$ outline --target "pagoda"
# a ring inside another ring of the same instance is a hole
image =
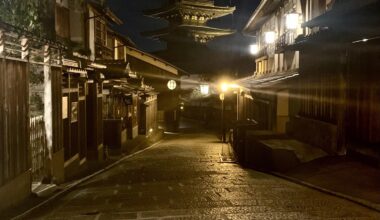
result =
[[[229,35],[235,33],[235,30],[215,28],[208,26],[207,22],[213,19],[219,18],[234,13],[236,7],[220,6],[216,6],[212,0],[169,0],[163,7],[147,11],[144,14],[150,17],[168,20],[169,24],[166,28],[158,30],[146,32],[143,34],[146,36],[163,41],[167,43],[167,49],[155,54],[187,70],[186,65],[187,61],[202,57],[202,51],[205,51],[204,45],[214,38]]]

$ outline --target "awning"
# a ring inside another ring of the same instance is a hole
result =
[[[380,2],[377,0],[348,0],[346,1],[342,1],[331,9],[331,10],[307,22],[306,22],[301,26],[306,27],[327,27],[335,31],[335,32],[339,32],[345,35],[347,34],[353,36],[365,38],[370,38],[375,36],[380,35],[380,29],[379,31],[380,21]]]
[[[285,80],[293,78],[299,76],[299,74],[298,70],[294,70],[296,71],[290,71],[278,73],[268,74],[259,77],[257,76],[253,76],[237,80],[238,84],[241,85],[247,89],[251,89],[249,90],[260,88],[269,87],[273,85],[284,81]]]
[[[100,68],[100,70],[104,75],[106,79],[114,79],[125,78],[129,78],[129,75],[128,64],[126,61],[122,60],[96,60],[95,62],[98,64],[104,65],[105,68]]]

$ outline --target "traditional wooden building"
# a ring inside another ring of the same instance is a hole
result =
[[[144,52],[132,47],[126,47],[126,51],[127,57],[132,73],[137,73],[143,80],[143,84],[151,86],[157,94],[157,100],[158,104],[157,108],[158,112],[158,116],[157,121],[167,130],[177,130],[180,119],[180,113],[179,109],[180,105],[179,99],[180,91],[180,77],[187,73],[179,68],[153,55]]]
[[[303,24],[304,29],[315,30],[297,41],[295,47],[301,51],[301,73],[300,82],[304,85],[299,89],[295,90],[295,94],[302,97],[312,97],[299,101],[300,108],[299,117],[291,120],[290,127],[291,131],[303,136],[302,132],[297,132],[305,122],[314,127],[320,128],[313,135],[320,138],[325,145],[331,147],[329,152],[343,154],[347,152],[364,158],[368,161],[378,165],[380,157],[379,150],[379,104],[378,87],[379,79],[376,73],[379,71],[378,58],[380,33],[377,27],[380,23],[380,17],[378,13],[380,6],[379,1],[336,1],[329,11]],[[320,124],[328,124],[330,129],[327,129]]]
[[[365,145],[374,146],[377,142],[373,132],[377,129],[376,125],[367,122],[377,120],[374,105],[376,98],[367,94],[372,94],[377,89],[368,85],[377,80],[370,74],[378,69],[373,61],[377,41],[367,42],[378,35],[375,27],[378,23],[378,17],[374,12],[378,6],[377,1],[335,1],[323,0],[319,1],[303,0],[277,1],[263,0],[244,29],[245,33],[256,36],[256,71],[253,76],[240,80],[244,85],[252,90],[252,94],[255,103],[253,107],[255,118],[266,129],[288,134],[304,142],[322,149],[331,154],[345,154],[349,148],[356,152]],[[366,72],[366,76],[359,74],[358,69]],[[359,114],[365,111],[369,114]]]
[[[134,49],[134,44],[128,39],[114,32],[110,27],[110,23],[120,24],[120,20],[112,12],[95,1],[75,1],[59,0],[52,1],[50,30],[54,25],[52,38],[44,38],[36,34],[0,21],[0,146],[0,197],[8,202],[0,204],[0,210],[16,204],[26,197],[42,183],[60,183],[74,176],[86,168],[89,160],[103,160],[107,152],[106,147],[111,145],[106,141],[117,140],[132,139],[140,135],[148,136],[157,129],[157,92],[150,85],[149,79],[160,78],[160,83],[152,82],[158,89],[161,84],[167,85],[168,78],[176,80],[180,70],[173,66],[149,54]],[[120,132],[115,132],[107,127],[109,119],[121,119]],[[104,135],[104,130],[112,131],[109,137]],[[124,128],[126,132],[122,138]],[[136,59],[132,62],[127,60]]]
[[[251,89],[254,100],[253,110],[254,118],[259,124],[261,128],[271,130],[280,133],[285,133],[287,124],[292,111],[297,111],[289,106],[290,91],[293,87],[292,83],[295,77],[299,76],[300,60],[300,55],[298,50],[287,49],[295,43],[296,39],[311,31],[302,28],[301,23],[305,22],[327,10],[331,6],[331,1],[325,1],[323,5],[316,1],[305,1],[297,0],[281,1],[263,0],[256,9],[245,28],[244,34],[256,36],[256,44],[252,46],[255,53],[256,70],[253,76],[240,80],[242,84]]]

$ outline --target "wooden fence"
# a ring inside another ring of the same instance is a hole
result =
[[[30,119],[30,139],[31,153],[31,157],[32,173],[33,181],[36,182],[40,181],[43,177],[45,172],[45,163],[48,153],[46,135],[45,125],[43,116],[37,116]]]
[[[28,105],[29,99],[28,92],[28,66],[26,62],[18,61],[4,58],[0,58],[0,186],[3,185],[29,169],[30,159],[28,145],[29,147],[29,109]]]
[[[62,46],[48,41],[44,39],[36,39],[32,34],[0,22],[0,187],[31,169],[31,149],[30,140],[36,141],[39,138],[30,136],[30,128],[31,124],[29,116],[29,91],[30,63],[49,67],[51,71],[50,76],[52,83],[53,119],[53,148],[55,152],[62,148],[61,99],[61,59],[60,52]],[[41,169],[36,165],[36,170]],[[42,125],[41,121],[37,127]],[[44,62],[40,61],[42,57]]]

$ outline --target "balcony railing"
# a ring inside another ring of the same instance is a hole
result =
[[[280,51],[284,49],[284,47],[295,43],[296,35],[296,33],[292,31],[288,31],[286,32],[280,36],[276,42],[276,51]]]

